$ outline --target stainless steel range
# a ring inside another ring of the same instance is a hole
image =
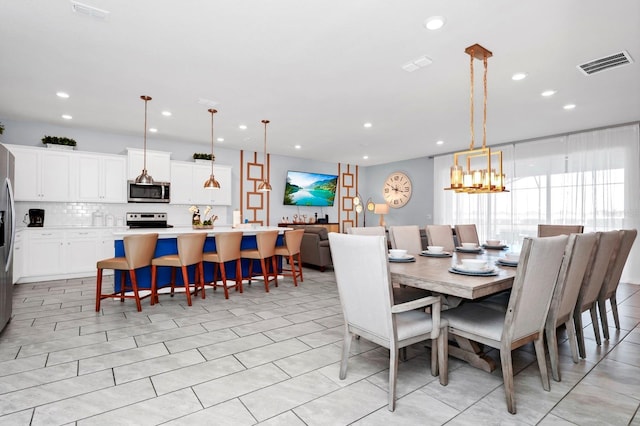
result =
[[[172,225],[167,224],[167,213],[156,213],[134,212],[128,212],[126,215],[126,224],[131,228],[172,228]]]

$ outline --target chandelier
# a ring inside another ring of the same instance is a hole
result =
[[[457,192],[474,193],[498,193],[507,191],[504,184],[505,176],[503,172],[502,151],[493,151],[486,144],[486,116],[487,94],[487,69],[488,59],[493,53],[477,43],[466,48],[465,52],[470,56],[470,79],[471,83],[470,98],[470,128],[471,142],[468,150],[454,153],[454,162],[450,170],[450,186],[444,189]],[[481,148],[475,148],[474,119],[474,59],[482,60],[484,67],[483,84],[484,88],[483,105],[483,139]]]

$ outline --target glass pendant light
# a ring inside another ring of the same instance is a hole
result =
[[[211,172],[210,176],[208,180],[204,182],[204,189],[219,189],[221,184],[215,179],[213,167],[215,159],[214,152],[214,115],[218,111],[215,109],[208,109],[208,111],[211,115]]]
[[[150,185],[154,184],[153,178],[148,174],[146,166],[146,150],[147,128],[147,102],[153,99],[147,95],[143,95],[139,97],[145,102],[145,109],[144,132],[144,136],[143,159],[143,167],[142,172],[135,180],[135,184]]]
[[[267,162],[266,145],[267,147],[267,124],[271,121],[267,120],[260,120],[264,125],[264,164],[262,174],[263,180],[258,186],[257,190],[261,192],[267,192],[272,190],[272,188],[265,176],[265,172],[264,168],[266,168]]]

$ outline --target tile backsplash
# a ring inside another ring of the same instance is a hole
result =
[[[29,223],[28,214],[29,209],[34,208],[45,209],[44,227],[64,226],[93,226],[93,213],[98,212],[102,213],[102,217],[105,222],[108,215],[113,215],[115,225],[119,219],[126,223],[126,212],[163,212],[168,214],[168,223],[175,226],[190,226],[192,216],[188,209],[190,205],[180,205],[145,203],[110,204],[90,203],[16,202],[16,222],[18,227],[24,227]],[[224,225],[231,224],[227,211],[231,208],[223,206],[214,206],[212,212],[219,217],[215,225]],[[199,206],[203,212],[205,206]]]

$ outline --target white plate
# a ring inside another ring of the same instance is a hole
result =
[[[493,250],[503,250],[507,248],[509,247],[506,245],[490,246],[492,245],[483,244],[482,248]]]
[[[497,260],[497,263],[502,264],[508,266],[517,266],[518,264],[518,260],[513,261],[505,258],[501,258]]]
[[[481,276],[485,277],[490,276],[494,276],[498,275],[498,271],[496,270],[491,271],[487,272],[470,272],[459,270],[454,267],[449,268],[449,272],[463,275],[474,276]]]
[[[389,262],[406,263],[411,262],[415,262],[415,257],[411,255],[407,255],[406,257],[398,258],[394,258],[390,257],[389,260]]]
[[[462,264],[458,264],[451,267],[459,271],[473,273],[490,273],[494,271],[494,268],[489,266],[484,266],[486,267],[480,269],[478,268],[468,267]]]
[[[423,250],[420,254],[421,256],[434,257],[450,257],[453,255],[449,252],[443,251],[438,253],[434,253],[430,252],[427,250]]]

